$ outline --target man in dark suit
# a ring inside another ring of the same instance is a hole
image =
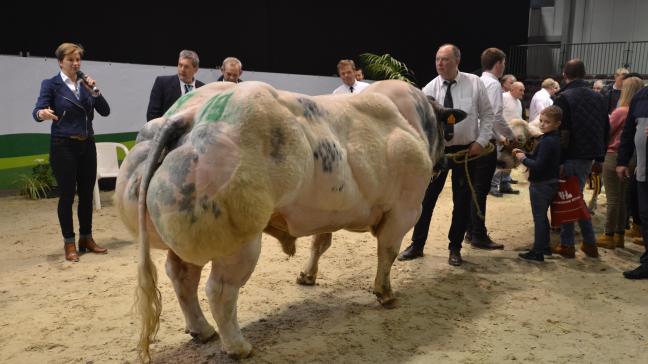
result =
[[[199,58],[196,52],[189,50],[182,50],[179,55],[178,66],[178,75],[158,76],[155,81],[152,89],[146,115],[147,121],[160,117],[183,95],[195,89],[204,85],[204,83],[196,79],[194,75],[198,72],[199,64]]]
[[[224,81],[238,83],[243,81],[240,78],[243,71],[241,61],[235,57],[228,57],[223,60],[222,66],[220,68],[222,75],[216,80],[220,82]]]

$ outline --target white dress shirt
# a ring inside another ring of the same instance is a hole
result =
[[[481,79],[486,89],[487,94],[493,110],[494,116],[493,131],[495,136],[502,136],[510,140],[515,138],[512,131],[503,117],[503,111],[502,90],[500,82],[495,75],[487,71],[482,73]]]
[[[364,82],[360,81],[356,81],[352,86],[350,86],[343,84],[337,88],[331,93],[334,94],[348,94],[353,93],[356,94],[362,92],[365,88],[369,86],[371,84]],[[350,88],[351,87],[353,87],[353,91],[352,93]]]
[[[467,117],[462,121],[456,124],[454,128],[454,137],[449,141],[445,141],[445,146],[460,145],[467,145],[475,141],[485,148],[492,136],[492,131],[494,120],[494,115],[483,83],[479,77],[475,75],[462,72],[459,72],[455,80],[457,83],[451,86],[451,93],[454,107],[467,113]],[[443,104],[445,97],[447,86],[445,85],[441,76],[437,76],[423,88],[423,93],[436,99],[439,103]]]
[[[502,97],[503,101],[503,118],[508,122],[514,119],[522,119],[522,106],[521,101],[513,97],[509,92],[505,92]]]
[[[71,80],[63,71],[60,71],[60,75],[63,81],[66,85],[73,93],[76,97],[78,100],[80,96],[81,79],[77,77],[77,79],[76,83]]]
[[[535,120],[539,116],[541,111],[545,108],[552,105],[553,101],[550,94],[546,89],[542,88],[534,94],[530,103],[529,118],[530,122]]]

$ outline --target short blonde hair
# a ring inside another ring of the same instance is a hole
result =
[[[552,88],[556,87],[554,85],[555,81],[551,78],[547,78],[542,82],[541,87],[545,89]]]
[[[615,75],[625,75],[629,73],[629,70],[627,68],[621,67],[617,69],[616,68]]]
[[[80,44],[70,43],[62,43],[56,48],[55,55],[58,60],[61,61],[67,56],[74,53],[78,53],[82,57],[84,53],[84,49]]]

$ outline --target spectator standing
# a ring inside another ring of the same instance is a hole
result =
[[[189,50],[182,50],[179,55],[176,75],[162,76],[156,77],[154,84],[151,90],[149,102],[146,115],[147,121],[161,117],[180,97],[189,92],[204,85],[204,83],[196,79],[195,76],[199,68],[199,58],[196,52]]]
[[[521,98],[522,99],[525,91],[525,87],[522,82],[516,81],[511,86],[511,91],[503,93],[503,118],[508,122],[514,119],[523,119]]]
[[[241,61],[235,57],[228,57],[223,60],[220,70],[222,74],[216,81],[222,82],[222,81],[238,83],[243,81],[240,77],[243,73]]]
[[[597,92],[602,92],[605,85],[603,80],[599,79],[593,83],[592,89]]]
[[[504,249],[503,245],[495,242],[489,237],[486,225],[486,203],[492,180],[496,168],[498,153],[490,153],[479,159],[475,169],[474,185],[478,209],[474,203],[470,203],[470,221],[467,228],[465,241],[477,248],[490,250],[495,249]],[[494,116],[491,144],[497,145],[499,153],[500,145],[507,145],[515,138],[512,131],[502,116],[502,91],[499,79],[503,74],[506,64],[506,54],[498,48],[488,48],[482,52],[481,59],[482,69],[485,70],[480,77],[485,87]],[[478,215],[481,210],[482,216]]]
[[[547,213],[559,186],[558,181],[560,166],[560,143],[559,128],[563,114],[559,107],[550,105],[542,110],[539,117],[540,125],[540,130],[544,133],[534,151],[528,155],[520,149],[514,149],[514,153],[517,159],[529,169],[529,192],[534,225],[534,241],[532,249],[528,252],[518,254],[523,259],[542,262],[545,254],[550,255],[550,226]]]
[[[623,273],[624,277],[630,279],[648,279],[648,183],[646,166],[648,157],[647,153],[648,135],[648,88],[644,87],[632,99],[629,107],[628,114],[620,139],[616,171],[620,178],[634,178],[637,182],[637,192],[638,196],[639,212],[642,222],[641,229],[643,234],[644,252],[640,258],[640,265],[634,269]],[[637,165],[634,176],[631,176],[628,166],[633,153],[636,153],[637,159]]]
[[[355,74],[355,65],[354,60],[344,59],[339,61],[337,66],[338,74],[342,82],[342,84],[331,93],[336,94],[349,94],[358,93],[362,92],[365,88],[369,86],[369,83],[357,80]]]
[[[539,116],[541,111],[545,108],[553,104],[552,96],[558,91],[555,87],[556,81],[551,78],[548,78],[543,81],[541,85],[541,89],[535,93],[531,100],[530,104],[529,115],[529,122],[534,121]]]
[[[572,59],[565,64],[563,71],[563,76],[567,85],[560,92],[554,103],[563,110],[563,120],[561,126],[561,142],[563,147],[561,154],[562,170],[565,176],[574,176],[578,177],[581,193],[590,172],[599,173],[605,156],[609,134],[609,119],[607,113],[606,101],[604,96],[594,91],[583,79],[585,75],[585,65],[580,59]],[[578,220],[583,239],[580,249],[589,257],[598,257],[598,251],[591,219]],[[575,258],[574,223],[561,225],[560,244],[555,248],[555,252],[567,258]]]
[[[621,95],[618,106],[612,113],[610,117],[610,140],[603,165],[602,175],[603,183],[606,193],[606,197],[607,203],[606,210],[605,233],[597,237],[597,246],[609,249],[613,249],[616,247],[624,247],[625,229],[627,218],[627,206],[626,202],[627,188],[627,180],[618,177],[616,173],[617,155],[620,142],[620,137],[624,127],[628,113],[629,105],[632,98],[643,86],[642,80],[636,77],[631,77],[624,80]]]
[[[502,76],[500,80],[503,92],[509,92],[511,89],[512,84],[517,81],[516,77],[514,75],[510,74],[506,74]]]
[[[605,87],[601,91],[607,99],[608,114],[611,114],[612,112],[617,106],[620,97],[624,76],[630,72],[625,68],[618,68],[614,74],[614,82],[612,85]]]

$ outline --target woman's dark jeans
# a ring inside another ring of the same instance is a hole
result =
[[[72,209],[75,193],[79,195],[77,212],[79,223],[79,235],[88,235],[92,233],[93,195],[93,190],[96,178],[97,163],[95,142],[93,136],[83,141],[53,136],[51,140],[50,153],[50,163],[59,188],[60,194],[58,205],[58,215],[63,237],[66,241],[73,240],[75,236],[73,224]]]

